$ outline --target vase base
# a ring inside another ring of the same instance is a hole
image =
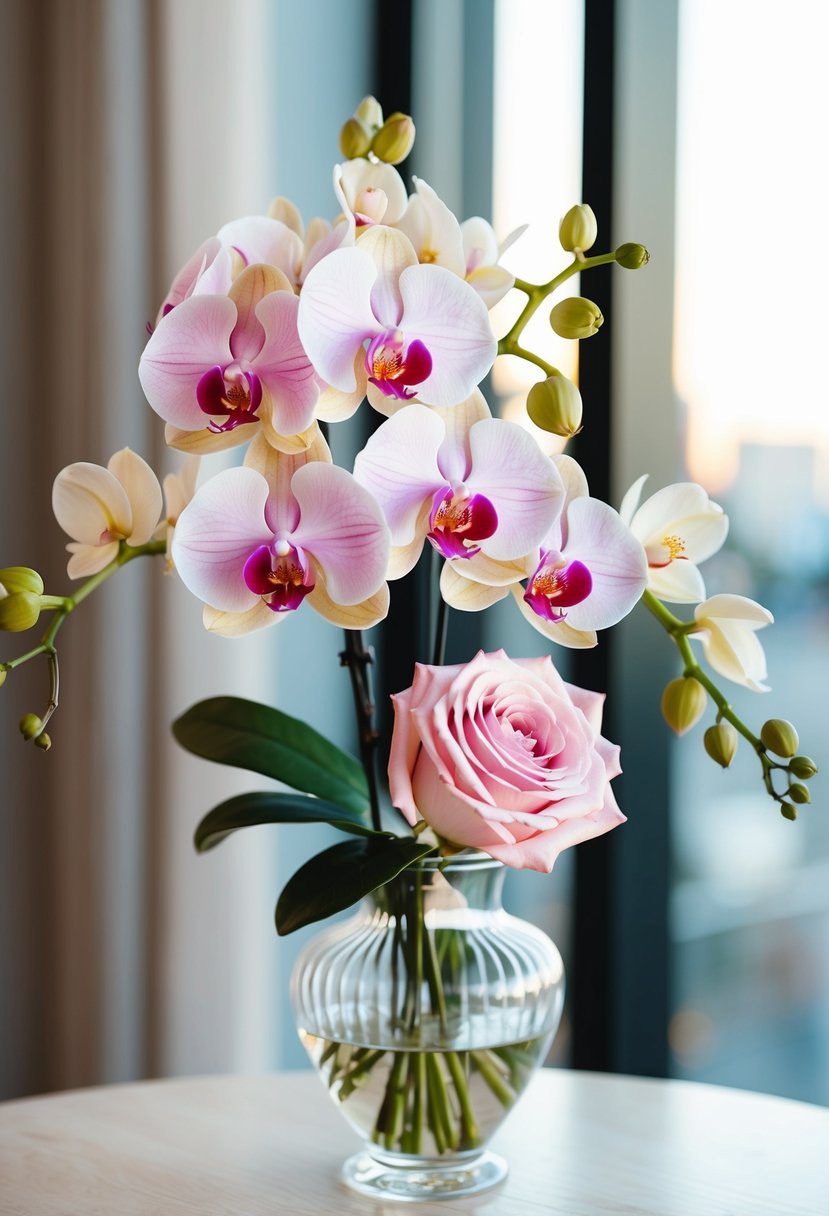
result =
[[[472,1158],[444,1165],[425,1161],[407,1166],[390,1164],[377,1160],[367,1152],[357,1153],[346,1161],[342,1170],[343,1179],[350,1188],[375,1198],[408,1202],[454,1198],[475,1194],[490,1188],[503,1180],[508,1172],[507,1162],[497,1154],[487,1151]]]

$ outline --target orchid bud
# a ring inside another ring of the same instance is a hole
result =
[[[48,751],[51,746],[51,740],[49,735],[44,731],[43,731],[34,738],[34,742],[35,746],[43,750]]]
[[[788,765],[788,769],[793,775],[801,780],[810,780],[818,771],[817,766],[813,760],[806,756],[800,755],[793,758]]]
[[[615,252],[616,263],[623,268],[631,270],[638,270],[649,262],[649,252],[643,245],[636,243],[625,243],[618,247]]]
[[[342,155],[348,160],[366,157],[371,145],[371,134],[359,119],[353,117],[348,119],[341,129],[339,140],[339,145]]]
[[[783,802],[781,805],[781,813],[786,820],[795,821],[797,818],[797,811],[795,806],[787,802]]]
[[[40,595],[26,591],[22,591],[7,595],[0,600],[0,631],[17,632],[25,631],[33,627],[39,619],[41,608]]]
[[[354,117],[368,130],[379,129],[383,124],[383,114],[381,105],[374,96],[368,95],[362,99],[354,113]]]
[[[786,720],[778,719],[769,719],[763,725],[760,732],[760,738],[763,746],[774,754],[783,758],[790,758],[796,755],[799,744],[799,739],[797,731],[793,724]]]
[[[371,149],[378,159],[386,163],[396,165],[406,159],[412,149],[415,137],[415,126],[413,120],[408,115],[398,112],[389,117],[374,138]]]
[[[581,429],[583,408],[581,394],[573,382],[561,374],[556,374],[532,386],[527,399],[527,412],[533,423],[545,431],[568,438],[578,433]]]
[[[811,802],[811,797],[810,792],[807,786],[798,782],[796,782],[789,786],[788,794],[792,801],[799,804],[807,804]]]
[[[590,249],[595,242],[598,230],[596,218],[590,206],[586,204],[580,204],[572,207],[561,220],[559,230],[559,238],[562,248],[569,252],[582,252]]]
[[[381,222],[388,207],[388,197],[385,191],[378,187],[365,187],[356,200],[354,209],[356,214],[366,217],[370,221],[377,223]]]
[[[706,729],[703,739],[705,749],[709,756],[723,768],[729,767],[735,755],[738,743],[738,736],[734,727],[729,722],[721,722]]]
[[[0,569],[0,588],[4,589],[6,593],[11,594],[18,592],[30,592],[38,596],[43,594],[44,590],[43,580],[37,571],[27,567],[8,567]]]
[[[693,727],[699,720],[706,708],[707,702],[706,692],[696,679],[688,677],[679,677],[669,682],[664,691],[661,702],[662,713],[668,725],[676,734],[681,736]]]
[[[33,713],[27,713],[20,719],[19,728],[21,733],[26,740],[32,740],[43,730],[43,723],[40,717]]]
[[[584,297],[572,297],[561,301],[552,309],[549,320],[554,332],[565,339],[583,339],[594,335],[603,323],[603,315],[596,304]]]

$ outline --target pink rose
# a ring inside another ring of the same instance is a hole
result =
[[[549,872],[562,849],[600,835],[625,821],[608,783],[620,773],[619,749],[599,734],[604,696],[564,683],[549,657],[512,661],[503,650],[490,654],[480,653],[468,664],[440,667],[417,664],[412,687],[394,696],[395,719],[389,767],[391,798],[411,825],[424,818],[439,835],[459,845],[478,848],[513,867]]]

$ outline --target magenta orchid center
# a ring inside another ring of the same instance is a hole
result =
[[[447,558],[470,558],[480,552],[480,546],[476,543],[493,535],[498,525],[498,518],[493,504],[483,495],[470,493],[464,485],[443,488],[435,494],[429,524],[428,538],[434,547]]]
[[[569,563],[563,559],[554,560],[550,552],[545,552],[529,581],[523,599],[539,617],[552,621],[563,621],[567,614],[564,610],[583,602],[591,593],[593,581],[590,571],[582,562],[576,560]]]
[[[268,607],[274,612],[286,612],[298,608],[305,596],[313,589],[315,582],[309,563],[302,549],[296,547],[286,540],[279,540],[271,546],[263,545],[256,549],[245,563],[243,575],[247,587],[255,594],[261,596]]]
[[[369,380],[387,396],[405,400],[411,400],[416,394],[410,386],[422,384],[432,373],[432,358],[426,346],[417,338],[407,344],[399,330],[389,329],[375,337],[368,346],[365,359],[366,370]]]
[[[258,422],[257,411],[262,400],[262,386],[259,378],[255,373],[242,371],[237,365],[223,369],[219,366],[214,366],[204,373],[198,382],[196,392],[198,403],[203,413],[212,416],[207,428],[215,433],[231,431],[240,425]]]

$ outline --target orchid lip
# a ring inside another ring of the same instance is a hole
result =
[[[576,560],[568,563],[562,560],[558,562],[550,561],[551,554],[545,552],[529,581],[523,599],[537,615],[550,621],[563,621],[568,614],[562,609],[573,607],[587,599],[593,588],[593,578],[587,566]]]
[[[244,372],[228,376],[227,370],[215,365],[204,373],[198,382],[196,389],[197,400],[202,412],[212,416],[207,428],[216,434],[231,431],[240,425],[258,422],[257,412],[262,400],[262,386],[259,377],[254,372]],[[217,422],[215,418],[225,418],[224,422]]]
[[[422,384],[432,373],[432,357],[424,343],[418,339],[406,343],[400,330],[390,329],[375,336],[366,350],[365,365],[369,381],[377,387],[387,396],[410,401],[417,393],[409,386]]]
[[[305,597],[313,590],[315,583],[306,557],[303,551],[287,542],[280,542],[272,546],[264,545],[257,548],[246,561],[243,572],[244,580],[249,590],[263,599],[268,608],[276,612],[292,611],[299,607]]]
[[[480,552],[480,546],[474,543],[492,537],[498,526],[498,517],[492,502],[482,494],[469,494],[462,486],[457,489],[446,487],[438,490],[434,497],[432,511],[430,515],[430,530],[427,535],[432,545],[448,559],[473,557]]]

